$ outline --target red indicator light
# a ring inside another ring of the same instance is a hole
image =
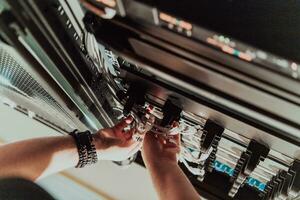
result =
[[[248,54],[241,52],[239,54],[239,58],[240,58],[247,61],[252,61],[252,57]]]
[[[188,30],[192,30],[192,24],[189,23],[184,21],[180,21],[179,26],[183,28],[184,29]]]
[[[221,47],[222,51],[223,51],[229,54],[233,55],[235,52],[236,51],[232,48],[226,45],[224,45],[223,47],[222,45],[222,49]]]

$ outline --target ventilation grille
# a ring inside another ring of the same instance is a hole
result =
[[[8,51],[8,46],[1,44],[0,47],[0,96],[2,100],[11,102],[24,108],[47,120],[53,124],[67,131],[73,130],[77,128],[72,119],[73,119],[71,115],[67,113],[67,108],[63,108],[36,80],[28,73],[16,58],[17,54],[12,55],[11,51]]]

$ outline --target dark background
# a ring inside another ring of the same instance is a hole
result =
[[[278,55],[295,61],[300,61],[300,1],[294,0],[160,0],[137,0],[154,6],[161,10],[200,25],[211,30],[227,35],[256,47]]]

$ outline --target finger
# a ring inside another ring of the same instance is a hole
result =
[[[133,118],[130,116],[124,119],[116,125],[115,126],[114,128],[118,130],[122,130],[123,129],[129,125],[133,122]]]
[[[172,138],[168,138],[167,140],[166,138],[166,142],[164,146],[166,148],[175,148],[179,147],[178,143],[173,139]]]
[[[125,139],[125,140],[129,140],[132,139],[133,134],[135,133],[135,129],[133,128],[131,129],[123,134],[123,135]]]
[[[179,134],[175,136],[175,140],[176,139],[179,146],[180,148],[181,146],[181,135]]]
[[[165,143],[164,141],[163,147],[166,149],[175,149],[176,153],[178,151],[180,151],[180,136],[178,133],[177,135],[167,136],[165,139]]]
[[[176,141],[176,144],[180,146],[180,137],[181,139],[180,134],[175,134],[177,135],[173,135],[171,138],[175,143]]]
[[[179,122],[175,121],[172,123],[172,127],[178,127],[180,125]]]
[[[167,142],[164,144],[164,148],[178,148],[178,145],[177,145],[173,143]]]
[[[180,146],[180,134],[175,134],[177,135],[167,135],[166,138],[168,141],[177,145]]]
[[[157,140],[158,140],[160,144],[164,145],[168,142],[166,142],[166,137],[162,135],[158,134],[157,136]]]
[[[152,132],[149,132],[145,134],[143,142],[143,145],[148,147],[152,149],[156,149],[159,148],[159,144],[160,145],[157,138],[156,139],[156,135]]]
[[[171,140],[173,139],[169,139],[169,141],[167,138],[166,143],[164,146],[164,149],[169,152],[175,154],[173,153],[178,154],[179,154],[181,150],[179,145],[175,143],[177,142],[173,141]]]

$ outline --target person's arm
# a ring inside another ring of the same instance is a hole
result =
[[[78,162],[79,158],[75,140],[70,136],[58,136],[56,137],[49,137],[32,139],[6,144],[0,146],[0,177],[19,177],[28,179],[33,181],[44,176],[61,171],[68,168],[76,166]],[[97,149],[98,159],[105,160],[112,160],[117,161],[124,160],[131,156],[139,150],[140,145],[132,140],[132,130],[128,132],[124,132],[124,128],[132,122],[132,118],[124,120],[114,127],[109,129],[103,129],[93,135],[94,139],[94,143]]]
[[[180,168],[177,162],[177,155],[180,151],[180,140],[179,135],[175,136],[171,140],[166,140],[162,137],[153,136],[155,135],[151,132],[146,134],[144,140],[142,153],[145,164],[150,173],[153,183],[158,195],[161,200],[170,200],[168,199],[177,200],[199,200],[200,197],[188,179]]]

